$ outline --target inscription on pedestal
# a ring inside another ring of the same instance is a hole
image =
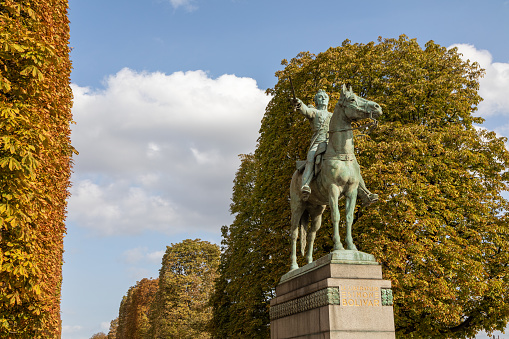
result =
[[[379,286],[353,285],[344,285],[340,286],[340,290],[341,306],[352,307],[381,307],[381,294]]]
[[[270,307],[270,319],[273,320],[326,305],[338,305],[346,307],[371,307],[392,306],[392,289],[382,288],[377,286],[357,285],[345,285],[338,287],[331,287],[323,289],[300,298],[295,299]]]

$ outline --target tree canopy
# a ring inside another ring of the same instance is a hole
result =
[[[119,320],[118,316],[117,318],[116,318],[110,322],[110,325],[108,333],[108,339],[116,339],[118,326]]]
[[[141,339],[146,338],[150,326],[149,321],[148,314],[150,307],[154,300],[158,287],[158,279],[150,279],[144,278],[129,289],[127,293],[123,298],[120,305],[118,321],[116,327],[113,329],[115,325],[112,321],[109,335],[113,336],[113,331],[115,338],[120,339]]]
[[[266,92],[273,96],[265,111],[255,154],[241,156],[242,161],[234,182],[231,211],[236,216],[232,225],[223,227],[222,256],[214,298],[214,338],[269,338],[268,303],[281,276],[289,270],[290,218],[289,187],[296,160],[305,159],[312,132],[305,118],[293,112],[287,99],[292,96],[288,76],[292,77],[297,96],[309,105],[318,89],[324,89],[330,96],[330,112],[336,103],[341,84],[349,83],[357,94],[381,105],[384,111],[379,127],[367,137],[355,137],[356,154],[367,187],[381,198],[379,202],[366,209],[357,208],[353,234],[359,250],[373,254],[383,266],[384,279],[392,280],[396,329],[398,336],[406,338],[469,338],[481,330],[502,330],[509,319],[509,251],[508,202],[501,194],[508,189],[509,154],[505,145],[506,139],[480,127],[484,119],[475,116],[481,98],[478,94],[479,79],[484,73],[477,63],[463,61],[455,48],[447,49],[429,40],[422,48],[415,40],[402,35],[397,39],[383,39],[365,44],[353,44],[349,41],[318,54],[302,52],[288,62],[283,60],[284,69],[275,73],[279,82]],[[331,225],[327,210],[315,244],[315,259],[332,250]]]
[[[193,240],[188,239],[179,243],[168,246],[162,260],[162,266],[160,270],[158,290],[150,309],[150,329],[146,338],[168,338],[201,339],[210,338],[208,327],[212,312],[209,303],[209,299],[214,287],[214,282],[217,277],[217,271],[220,253],[217,245],[199,239]]]
[[[66,209],[73,148],[70,144],[70,132],[72,95],[70,87],[71,64],[69,58],[69,24],[67,16],[68,0],[28,0],[18,1],[6,0],[0,2],[0,240],[0,338],[59,338],[61,329],[60,314],[61,273]]]

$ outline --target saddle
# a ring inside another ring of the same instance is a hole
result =
[[[320,143],[315,154],[314,163],[315,164],[314,169],[314,177],[321,171],[323,156],[327,148],[327,142],[322,142],[324,143]],[[355,160],[355,154],[338,154],[332,157],[326,158],[330,160],[351,161]],[[299,160],[295,162],[297,170],[301,173],[304,171],[306,165],[306,161]]]

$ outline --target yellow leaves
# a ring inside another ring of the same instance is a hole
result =
[[[17,292],[15,292],[11,294],[7,294],[6,296],[9,301],[9,303],[11,306],[15,306],[16,304],[20,305],[21,303],[20,294]]]
[[[9,281],[9,285],[0,284],[0,297],[10,296],[0,301],[5,307],[0,310],[0,319],[8,319],[11,324],[19,324],[18,320],[22,319],[24,326],[13,325],[9,330],[17,331],[24,337],[35,337],[32,332],[42,325],[49,336],[59,333],[59,298],[61,261],[63,224],[70,166],[70,146],[68,140],[72,92],[69,87],[70,61],[67,54],[69,33],[65,0],[56,0],[49,5],[46,1],[2,1],[0,40],[0,93],[10,93],[0,97],[0,174],[1,193],[0,200],[0,245],[1,261],[0,274]],[[0,324],[0,337],[8,337],[4,326]],[[51,25],[46,26],[50,19]]]
[[[39,68],[34,65],[30,65],[26,67],[20,72],[21,75],[25,75],[26,76],[31,75],[35,78],[36,77],[39,81],[43,81],[44,79],[44,75],[39,69]]]
[[[206,306],[214,287],[214,282],[217,277],[220,251],[218,246],[205,241],[187,239],[182,242],[168,246],[164,256],[159,277],[159,288],[157,292],[157,296],[151,304],[151,331],[163,337],[173,337],[177,335],[194,338],[207,337],[206,324],[211,318],[211,308]],[[131,289],[120,310],[119,319],[119,331],[126,331],[128,324],[122,319],[130,302]]]
[[[25,51],[25,48],[22,46],[15,43],[10,43],[12,44],[5,44],[4,46],[4,50],[7,51],[14,52],[18,52],[20,53]]]
[[[21,169],[21,165],[18,160],[13,157],[8,158],[9,162],[8,161],[9,165],[8,166],[10,171],[15,170],[19,170]],[[3,164],[2,167],[4,167]]]
[[[10,91],[11,89],[11,83],[7,78],[1,77],[0,80],[0,91],[6,93]]]
[[[27,6],[24,6],[23,9],[25,13],[27,13],[30,18],[34,20],[37,20],[37,17],[35,11],[31,8]]]
[[[5,106],[1,108],[1,112],[2,118],[12,120],[10,119],[15,119],[19,114],[19,109],[6,106]],[[4,122],[1,123],[4,124]]]

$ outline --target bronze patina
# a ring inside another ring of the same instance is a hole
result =
[[[351,250],[357,250],[352,238],[352,227],[354,210],[358,194],[366,205],[377,200],[378,196],[369,192],[365,185],[354,153],[353,130],[351,122],[368,118],[375,119],[383,113],[381,107],[376,103],[357,96],[349,87],[342,85],[339,101],[336,105],[333,113],[327,112],[328,96],[323,90],[319,90],[315,97],[316,108],[308,107],[300,100],[296,98],[292,100],[296,109],[310,120],[313,130],[313,135],[306,162],[304,171],[297,169],[293,176],[290,189],[291,199],[291,236],[292,240],[291,255],[291,271],[298,268],[296,256],[296,244],[300,229],[301,239],[301,250],[308,263],[312,262],[313,245],[317,231],[321,225],[322,214],[326,206],[330,205],[333,230],[334,251],[339,251],[344,249],[339,237],[339,221],[340,217],[338,201],[341,197],[345,197],[346,213],[346,249]],[[321,169],[317,174],[314,169],[317,163]],[[307,253],[304,254],[307,244]]]

